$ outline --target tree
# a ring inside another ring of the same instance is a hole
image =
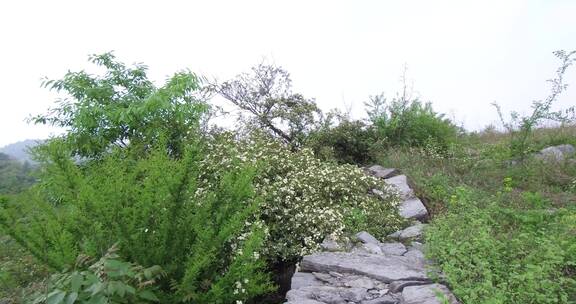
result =
[[[253,68],[251,73],[244,73],[239,75],[234,79],[215,86],[217,92],[244,112],[249,113],[251,117],[246,123],[255,123],[262,128],[267,130],[274,136],[280,139],[294,148],[300,146],[303,139],[317,120],[320,112],[314,100],[305,98],[302,94],[293,93],[291,89],[291,80],[288,72],[277,66],[261,63]]]
[[[145,148],[159,139],[160,133],[168,137],[168,148],[173,156],[181,155],[182,145],[194,132],[207,106],[196,94],[200,89],[200,79],[189,71],[178,72],[168,79],[163,87],[157,88],[146,76],[147,67],[141,64],[129,67],[118,61],[112,53],[101,54],[89,56],[91,62],[106,69],[104,75],[91,75],[84,71],[76,72],[69,72],[60,80],[45,80],[42,86],[66,94],[64,98],[57,100],[57,106],[44,115],[39,115],[31,119],[35,123],[55,125],[67,129],[66,141],[73,147],[75,156],[94,157],[108,150],[113,146],[125,147],[131,144],[139,144]]]

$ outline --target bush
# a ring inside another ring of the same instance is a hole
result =
[[[381,111],[380,114],[374,117],[374,124],[377,129],[379,137],[386,141],[389,146],[399,146],[422,147],[433,145],[442,151],[447,151],[450,145],[454,143],[458,134],[458,128],[441,114],[436,113],[432,108],[431,103],[423,103],[417,100],[410,101],[402,99],[395,99]]]
[[[335,161],[341,164],[347,163],[350,164],[365,165],[372,161],[371,154],[371,149],[375,144],[377,139],[373,128],[361,121],[353,121],[345,120],[334,127],[327,127],[312,133],[307,140],[306,146],[312,149],[315,155],[321,159],[327,161]]]
[[[378,179],[365,175],[363,171],[355,166],[322,162],[313,156],[312,151],[307,149],[293,153],[275,141],[254,139],[235,142],[228,136],[223,136],[210,147],[207,158],[203,164],[202,172],[212,172],[204,177],[205,182],[202,187],[209,187],[218,176],[242,164],[250,164],[258,168],[255,180],[255,190],[263,199],[261,218],[268,226],[270,234],[266,248],[269,258],[293,261],[306,254],[318,249],[319,245],[326,236],[342,237],[365,229],[377,237],[383,237],[399,228],[403,224],[396,207],[399,201],[393,190]],[[383,200],[369,193],[371,189],[381,189],[387,195]],[[347,221],[355,217],[356,221]]]
[[[575,238],[573,232],[576,223],[573,210],[562,209],[557,212],[552,213],[545,209],[524,211],[519,209],[506,208],[494,204],[481,208],[459,200],[461,205],[458,212],[453,210],[447,216],[434,222],[427,232],[428,254],[438,262],[456,294],[465,303],[574,303],[576,292],[576,281],[573,276],[576,266],[574,259],[576,255]]]
[[[129,261],[145,266],[160,265],[168,275],[160,283],[160,298],[164,304],[182,300],[197,303],[230,303],[247,300],[271,290],[265,270],[265,261],[258,259],[265,236],[265,228],[254,218],[258,213],[260,202],[252,190],[253,170],[247,166],[238,166],[226,172],[210,191],[200,189],[199,163],[204,156],[198,143],[187,145],[182,159],[173,159],[165,147],[165,142],[160,142],[146,155],[142,156],[139,148],[131,149],[116,148],[99,160],[79,165],[72,160],[70,148],[55,139],[41,148],[43,167],[41,182],[19,197],[0,206],[0,226],[40,260],[57,270],[64,270],[73,265],[76,256],[82,253],[97,257],[102,255],[117,241],[122,249],[118,252]],[[241,292],[233,293],[238,284],[242,284]]]

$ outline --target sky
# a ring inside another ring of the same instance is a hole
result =
[[[383,92],[391,99],[402,87],[401,76],[406,65],[408,82],[419,99],[432,102],[434,108],[470,130],[479,130],[489,124],[497,124],[497,114],[491,103],[498,102],[506,113],[513,110],[528,114],[532,100],[545,98],[550,90],[545,81],[553,77],[559,62],[551,53],[559,49],[576,50],[576,0],[522,1],[518,0],[448,1],[413,0],[393,1],[297,1],[168,1],[107,1],[39,1],[0,1],[0,86],[1,90],[0,129],[0,147],[20,140],[45,138],[62,131],[50,127],[26,124],[27,117],[45,112],[59,95],[40,87],[42,77],[58,79],[69,70],[91,69],[87,55],[112,51],[125,63],[142,62],[149,66],[149,75],[159,86],[170,75],[179,70],[188,69],[212,79],[225,80],[245,71],[265,58],[290,72],[295,91],[315,100],[322,109],[338,108],[349,111],[354,118],[363,118],[363,104],[369,97]],[[567,83],[573,85],[554,105],[558,109],[576,105],[576,66],[566,74]]]

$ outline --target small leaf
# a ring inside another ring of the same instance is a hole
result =
[[[71,288],[74,293],[76,293],[81,290],[80,289],[84,280],[83,281],[83,276],[79,273],[78,272],[74,272],[71,276],[70,280],[71,284]]]
[[[65,298],[66,294],[64,291],[59,290],[55,290],[49,294],[46,300],[46,304],[58,304],[62,303],[63,299]]]
[[[151,301],[158,302],[159,300],[152,291],[148,290],[144,290],[138,294],[140,298]]]
[[[66,299],[65,303],[68,304],[73,304],[76,300],[78,298],[78,294],[77,292],[73,292],[69,294],[66,298]]]

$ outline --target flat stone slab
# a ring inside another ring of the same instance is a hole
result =
[[[403,304],[441,304],[446,303],[436,295],[439,292],[447,299],[449,304],[460,304],[451,292],[450,292],[446,286],[439,284],[429,284],[431,285],[411,286],[406,287],[402,290]]]
[[[298,289],[303,287],[312,286],[323,286],[324,284],[323,282],[319,280],[312,274],[311,273],[295,272],[292,278],[291,283],[291,289]]]
[[[396,298],[390,295],[385,295],[385,296],[369,300],[362,301],[361,304],[396,304],[401,302]]]
[[[329,286],[314,286],[310,287],[305,287],[298,289],[294,289],[289,291],[286,296],[288,303],[306,303],[303,301],[310,300],[318,301],[320,303],[328,303],[343,304],[351,302],[357,303],[369,297],[367,289],[363,288],[357,288],[353,287],[349,288],[345,288]]]
[[[400,256],[404,255],[407,251],[407,249],[405,245],[401,243],[396,242],[393,242],[389,243],[384,243],[380,244],[380,247],[384,255],[396,255]]]
[[[412,259],[402,256],[393,256],[353,253],[341,253],[325,252],[304,257],[300,265],[301,271],[308,272],[328,272],[333,271],[341,273],[347,273],[361,275],[387,283],[399,280],[415,280],[426,281],[428,280],[424,266],[414,262]]]
[[[410,198],[405,200],[400,204],[399,208],[399,212],[401,216],[407,219],[411,219],[422,220],[426,219],[428,216],[428,212],[426,208],[419,198],[413,197],[415,198]]]
[[[386,179],[400,174],[400,173],[397,169],[393,168],[385,168],[379,165],[374,165],[366,169],[367,172],[372,175],[376,177]]]
[[[412,198],[416,197],[415,196],[413,189],[409,186],[407,178],[405,175],[398,175],[384,180],[387,184],[392,186],[396,188],[400,195],[401,199],[406,200]]]

